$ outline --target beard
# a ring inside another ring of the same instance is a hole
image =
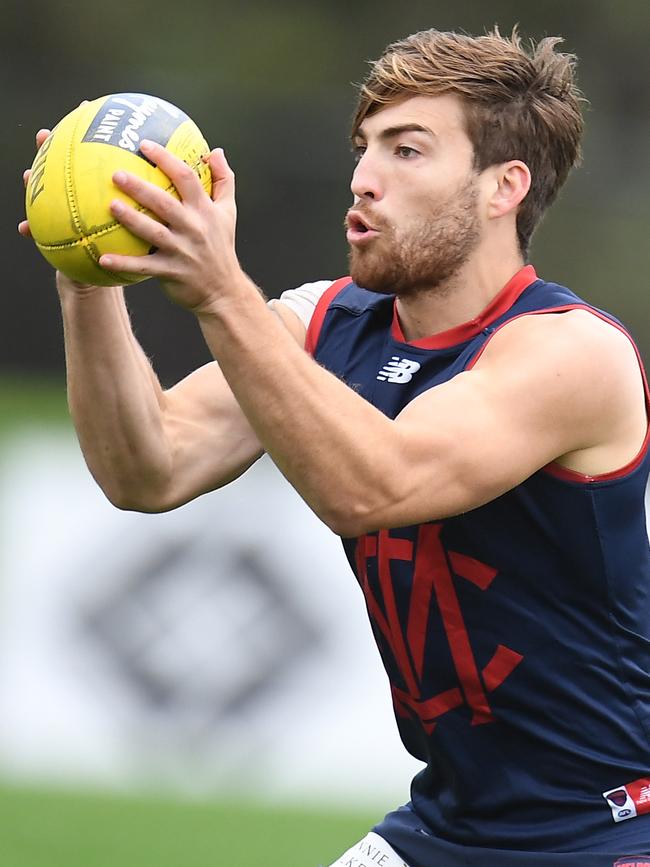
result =
[[[453,277],[478,245],[480,238],[480,223],[478,213],[478,191],[475,179],[470,177],[459,190],[443,202],[431,207],[430,212],[401,226],[382,221],[371,209],[364,209],[362,204],[354,206],[362,214],[368,210],[368,218],[381,233],[368,245],[350,248],[349,257],[350,275],[356,284],[373,292],[401,296],[411,295],[424,290],[436,289]]]

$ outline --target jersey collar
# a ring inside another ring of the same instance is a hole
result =
[[[394,340],[416,347],[428,349],[445,349],[464,342],[472,338],[510,309],[526,288],[538,279],[533,265],[527,265],[517,272],[476,318],[442,332],[410,342],[406,340],[403,334],[397,313],[396,298],[394,303],[391,333]]]

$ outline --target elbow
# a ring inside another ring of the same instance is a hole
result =
[[[131,485],[123,486],[114,483],[104,483],[98,482],[100,488],[111,505],[121,511],[151,514],[160,513],[172,510],[178,504],[173,502],[161,493],[143,485],[135,487]]]
[[[333,533],[343,538],[355,538],[380,529],[386,524],[381,521],[381,511],[367,503],[360,501],[353,502],[347,501],[346,503],[333,505],[318,511],[318,515]]]
[[[410,522],[403,519],[408,511],[408,493],[409,489],[405,483],[409,474],[384,473],[380,476],[373,472],[371,477],[363,482],[353,481],[347,485],[338,485],[333,489],[328,486],[327,496],[323,497],[315,511],[322,521],[337,535],[344,538],[355,538],[390,527],[401,526]]]
[[[104,494],[112,506],[121,511],[154,514],[170,510],[161,504],[147,500],[145,498],[104,490]]]
[[[175,508],[172,506],[167,506],[133,498],[118,498],[110,496],[107,498],[113,507],[121,511],[148,514],[156,514],[165,512]]]

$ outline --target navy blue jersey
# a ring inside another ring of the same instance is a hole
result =
[[[426,765],[413,781],[409,807],[389,815],[377,829],[413,867],[443,864],[525,864],[524,853],[542,853],[540,864],[611,864],[626,853],[650,853],[650,558],[644,504],[650,462],[647,438],[637,457],[619,471],[589,478],[552,463],[488,504],[445,520],[384,530],[342,542],[363,592],[374,635],[390,681],[396,719],[405,748]],[[530,265],[520,271],[476,319],[438,335],[408,343],[401,332],[393,297],[370,293],[347,279],[336,282],[320,301],[308,332],[307,348],[316,359],[391,419],[420,394],[472,367],[495,331],[518,316],[583,308],[621,328],[616,319],[591,307],[566,288],[540,280]],[[457,862],[444,860],[448,848],[459,853]],[[604,860],[584,861],[588,853],[604,853]]]

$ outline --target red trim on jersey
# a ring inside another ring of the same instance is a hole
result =
[[[477,317],[443,332],[410,342],[405,339],[399,320],[397,310],[397,298],[394,305],[393,320],[391,328],[391,336],[398,341],[416,347],[427,349],[440,349],[447,348],[468,340],[480,333],[484,328],[493,322],[510,309],[525,289],[538,279],[533,265],[527,265],[518,271]]]
[[[330,304],[342,288],[352,282],[351,277],[347,276],[338,279],[324,292],[318,301],[309,323],[307,330],[305,344],[305,349],[309,354],[313,356],[318,342],[324,319]]]
[[[644,440],[639,451],[635,457],[621,468],[601,474],[587,475],[563,466],[555,461],[545,466],[542,470],[559,479],[583,483],[607,481],[624,477],[636,470],[643,460],[650,445],[650,389],[643,363],[639,350],[631,336],[621,325],[615,322],[597,310],[585,304],[574,304],[531,311],[516,316],[499,326],[487,340],[465,368],[470,371],[480,358],[491,340],[503,327],[524,316],[554,313],[561,313],[573,310],[585,310],[617,329],[626,336],[632,345],[638,361],[642,377],[649,420]]]

